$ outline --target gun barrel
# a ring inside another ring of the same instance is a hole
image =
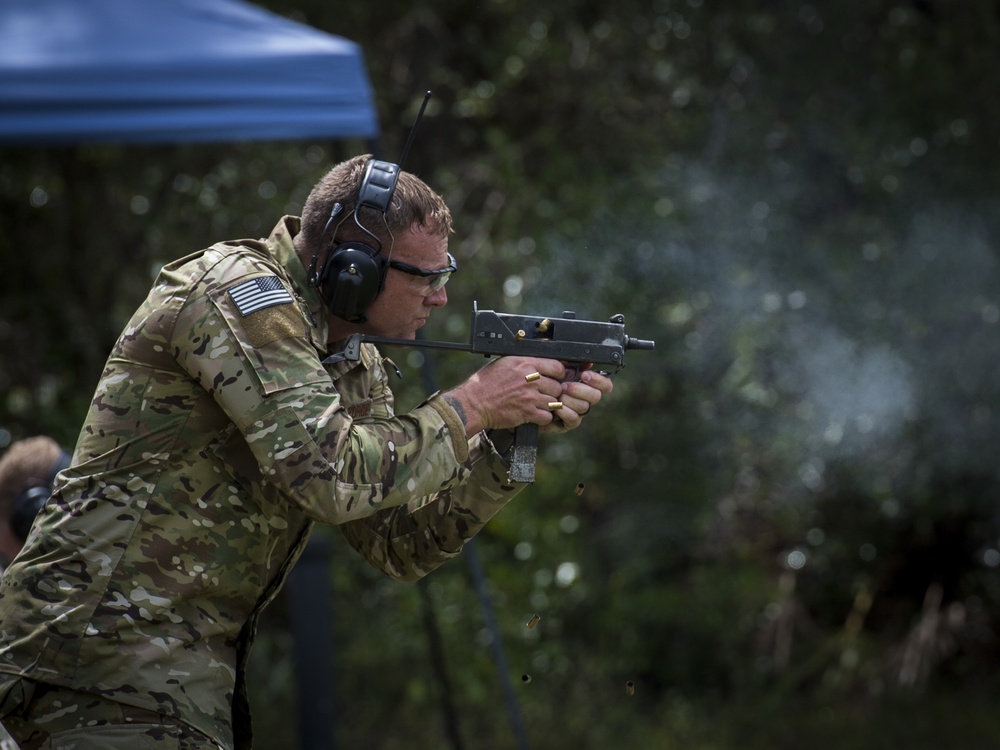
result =
[[[653,340],[640,339],[627,336],[625,338],[625,349],[648,350],[653,350],[655,345]]]

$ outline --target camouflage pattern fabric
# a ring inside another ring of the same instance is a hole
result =
[[[299,219],[285,216],[266,241],[246,240],[215,245],[164,267],[145,302],[130,320],[111,353],[80,434],[72,467],[62,473],[52,498],[41,511],[24,550],[0,581],[0,674],[21,675],[51,685],[85,691],[184,721],[227,748],[250,748],[250,729],[243,674],[260,611],[273,599],[303,549],[314,521],[337,524],[351,547],[389,576],[413,581],[449,559],[524,485],[508,484],[506,466],[483,434],[467,441],[458,415],[437,394],[407,414],[396,415],[383,361],[375,348],[366,344],[360,361],[325,365],[327,330],[321,302],[292,246]]]
[[[18,745],[2,725],[0,728],[0,750],[18,750]]]
[[[10,750],[173,750],[220,750],[219,744],[185,724],[156,713],[99,697],[93,694],[62,688],[50,688],[17,677],[17,688],[27,687],[28,700],[23,710],[8,714],[4,720],[18,740],[18,745],[11,739]],[[1,744],[0,750],[9,750]]]
[[[19,750],[18,745],[3,726],[0,724],[0,750]],[[0,567],[0,577],[5,569],[1,564]],[[1,685],[4,679],[0,676],[0,683]],[[0,688],[0,694],[4,693],[3,692],[2,688]]]

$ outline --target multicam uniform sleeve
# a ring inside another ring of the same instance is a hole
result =
[[[437,398],[407,414],[358,425],[343,408],[339,394],[310,339],[308,317],[273,268],[243,260],[219,262],[205,277],[179,313],[171,341],[178,364],[199,382],[238,429],[259,468],[261,478],[315,520],[336,524],[368,516],[380,509],[395,506],[460,485],[471,471],[464,434],[454,435],[454,412]],[[247,283],[257,281],[268,290],[268,305],[247,304],[241,294]]]
[[[475,536],[500,509],[526,486],[508,482],[508,467],[484,435],[480,434],[468,441],[470,472],[467,479],[462,485],[427,496],[414,498],[404,506],[383,510],[369,517],[340,526],[340,530],[352,547],[374,566],[391,577],[408,581],[416,580],[460,553],[465,543]],[[384,373],[374,381],[373,403],[386,405],[387,411],[380,418],[391,417],[392,399],[385,396],[387,379]]]
[[[496,452],[487,446],[471,448],[472,470],[469,480],[464,485],[412,501],[406,506],[383,511],[365,519],[344,524],[340,528],[347,541],[370,563],[389,576],[406,581],[416,580],[459,554],[464,544],[474,537],[497,512],[525,486],[506,482],[507,468]]]

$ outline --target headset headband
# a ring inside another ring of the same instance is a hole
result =
[[[355,211],[355,217],[360,206],[364,206],[373,208],[384,214],[388,212],[398,179],[400,170],[399,166],[393,163],[371,159],[368,163],[359,189]]]

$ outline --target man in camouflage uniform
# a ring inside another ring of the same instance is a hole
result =
[[[22,548],[33,520],[38,510],[51,493],[55,475],[69,463],[69,457],[55,440],[47,436],[39,435],[20,440],[10,445],[0,460],[0,575],[7,564],[15,558]],[[0,750],[18,750],[17,745],[4,729],[0,726]]]
[[[409,413],[396,415],[382,357],[372,345],[363,343],[360,359],[323,363],[353,332],[409,338],[447,298],[444,284],[455,265],[447,251],[452,218],[440,197],[414,176],[401,172],[385,214],[354,208],[369,157],[358,157],[335,167],[311,192],[301,219],[284,216],[267,239],[223,242],[165,266],[147,298],[120,335],[102,375],[70,466],[37,520],[24,551],[0,581],[0,717],[24,748],[250,748],[252,738],[243,676],[259,614],[278,591],[317,521],[338,525],[349,544],[389,576],[411,582],[454,556],[524,486],[509,482],[503,453],[515,425],[534,423],[544,432],[571,430],[611,386],[610,379],[589,370],[572,383],[559,361],[513,357],[496,358],[458,387],[433,396]],[[374,301],[352,320],[332,314],[325,260],[346,241],[375,239],[381,256],[390,257]]]

